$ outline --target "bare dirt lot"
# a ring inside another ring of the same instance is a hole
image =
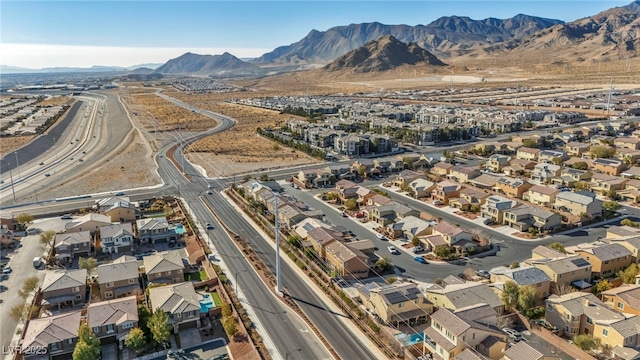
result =
[[[67,104],[72,105],[75,101],[75,100],[67,96],[55,96],[43,100],[43,101],[37,103],[36,105],[41,106],[54,106]]]
[[[209,118],[175,105],[157,96],[154,92],[148,93],[142,93],[126,94],[122,97],[128,104],[131,110],[136,112],[141,117],[145,117],[149,120],[144,125],[148,127],[154,125],[151,121],[155,120],[159,131],[176,129],[180,128],[192,131],[201,131],[215,126],[215,122]]]
[[[36,136],[32,135],[27,136],[9,136],[0,138],[0,157],[4,157],[5,155],[10,153],[23,146],[33,139]]]
[[[202,95],[187,95],[180,93],[166,93],[169,95],[199,107],[229,116],[237,120],[237,125],[226,131],[197,141],[188,148],[188,156],[190,160],[202,166],[207,172],[208,176],[216,177],[263,171],[270,168],[283,167],[313,163],[319,161],[302,152],[287,148],[267,139],[260,137],[256,134],[256,129],[283,125],[287,120],[292,119],[291,115],[280,114],[274,111],[226,103],[214,100],[218,96]]]

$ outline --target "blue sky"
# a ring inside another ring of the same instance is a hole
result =
[[[473,1],[439,0],[402,1],[144,1],[14,1],[1,0],[0,5],[0,63],[23,67],[113,65],[125,66],[147,62],[162,62],[188,51],[203,53],[221,53],[226,50],[239,57],[258,56],[278,46],[290,44],[304,37],[311,29],[324,30],[334,26],[376,21],[387,24],[426,24],[442,16],[460,15],[478,19],[489,17],[508,18],[519,13],[568,21],[595,14],[610,7],[625,5],[631,1],[590,1],[586,0],[554,1],[547,0]]]

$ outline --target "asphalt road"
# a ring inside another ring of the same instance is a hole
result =
[[[0,338],[3,348],[9,345],[15,333],[17,323],[8,315],[12,307],[25,303],[24,300],[18,294],[18,290],[20,290],[24,281],[29,277],[36,276],[40,279],[40,286],[44,277],[46,271],[35,269],[32,264],[33,257],[42,255],[43,249],[39,243],[39,231],[53,230],[58,231],[64,230],[64,225],[67,221],[53,218],[34,222],[29,228],[37,233],[21,238],[22,247],[15,251],[7,253],[3,250],[1,255],[10,257],[9,265],[13,270],[8,279],[1,282],[0,283],[8,288],[5,292],[0,293]]]

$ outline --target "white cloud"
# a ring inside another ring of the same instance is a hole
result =
[[[0,64],[32,68],[55,67],[89,67],[93,65],[124,66],[122,67],[145,63],[162,63],[188,52],[215,55],[228,52],[238,57],[257,57],[273,49],[237,48],[149,48],[91,46],[57,45],[0,43]]]

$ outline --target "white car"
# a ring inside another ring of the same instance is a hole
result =
[[[509,337],[515,341],[521,341],[522,339],[521,334],[516,331],[516,330],[509,328],[503,328],[502,330],[509,335]]]
[[[388,246],[388,250],[391,254],[396,255],[400,254],[399,250],[394,246]]]

